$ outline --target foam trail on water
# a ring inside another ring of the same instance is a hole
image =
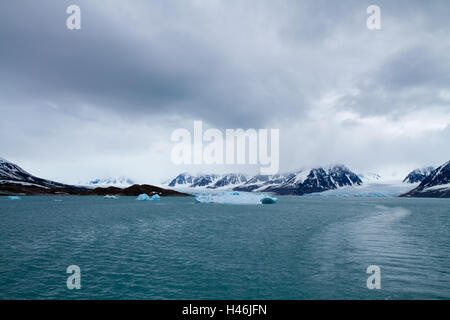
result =
[[[391,222],[396,221],[402,219],[411,214],[411,211],[405,208],[401,207],[388,207],[380,205],[377,205],[376,208],[382,211],[382,215],[373,217],[372,219],[375,219],[381,221]]]

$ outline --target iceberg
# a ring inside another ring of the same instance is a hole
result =
[[[157,194],[156,194],[151,197],[148,196],[150,195],[143,193],[145,194],[140,194],[136,199],[136,200],[145,201],[158,201],[160,200],[160,196]]]
[[[261,199],[261,203],[264,204],[273,204],[277,203],[278,199],[276,198],[269,197],[265,197]]]
[[[229,192],[224,191],[217,193],[201,193],[195,196],[195,203],[207,203],[230,204],[262,204],[262,199],[268,198],[272,199],[268,195],[264,194],[251,193],[243,192]]]
[[[104,198],[107,199],[118,199],[118,197],[114,195],[105,195]]]
[[[159,201],[160,200],[160,196],[157,194],[156,194],[152,196],[151,199],[153,201]]]
[[[140,194],[136,199],[136,200],[143,201],[150,201],[151,199],[148,195],[144,193],[145,194]]]
[[[20,200],[22,199],[18,196],[8,196],[8,200]]]

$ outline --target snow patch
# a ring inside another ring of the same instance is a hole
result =
[[[11,180],[0,180],[0,184],[7,184],[5,183],[17,184],[27,186],[34,186],[46,189],[50,189],[51,188],[40,185],[32,183],[25,182],[21,181]]]
[[[426,188],[422,191],[425,191],[437,190],[446,189],[450,189],[450,183],[448,183],[446,184],[438,185]]]

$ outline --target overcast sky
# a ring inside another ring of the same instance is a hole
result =
[[[196,0],[122,1],[4,0],[0,5],[0,156],[16,163],[35,175],[70,183],[104,177],[125,175],[139,182],[157,183],[182,171],[200,172],[256,170],[252,168],[193,166],[176,166],[171,163],[171,132],[178,128],[192,129],[194,120],[202,120],[206,126],[223,130],[230,128],[280,128],[280,171],[338,163],[344,164],[354,171],[401,175],[416,167],[440,164],[450,159],[450,4],[447,0],[368,1]],[[68,30],[66,9],[71,3],[81,7],[81,30]],[[366,9],[371,3],[381,7],[381,30],[368,30]]]

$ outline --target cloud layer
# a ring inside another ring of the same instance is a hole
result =
[[[1,155],[20,164],[34,173],[69,182],[108,175],[129,175],[136,179],[154,182],[179,170],[210,171],[209,167],[177,168],[170,163],[170,132],[179,127],[191,128],[194,120],[202,120],[210,126],[218,128],[281,128],[281,170],[339,162],[361,170],[408,171],[412,166],[436,165],[449,159],[450,89],[450,21],[450,4],[446,1],[380,1],[382,30],[370,31],[366,27],[368,1],[199,1],[41,1],[7,0],[0,11],[0,112]],[[81,7],[82,29],[70,31],[65,26],[67,6],[75,3]]]

